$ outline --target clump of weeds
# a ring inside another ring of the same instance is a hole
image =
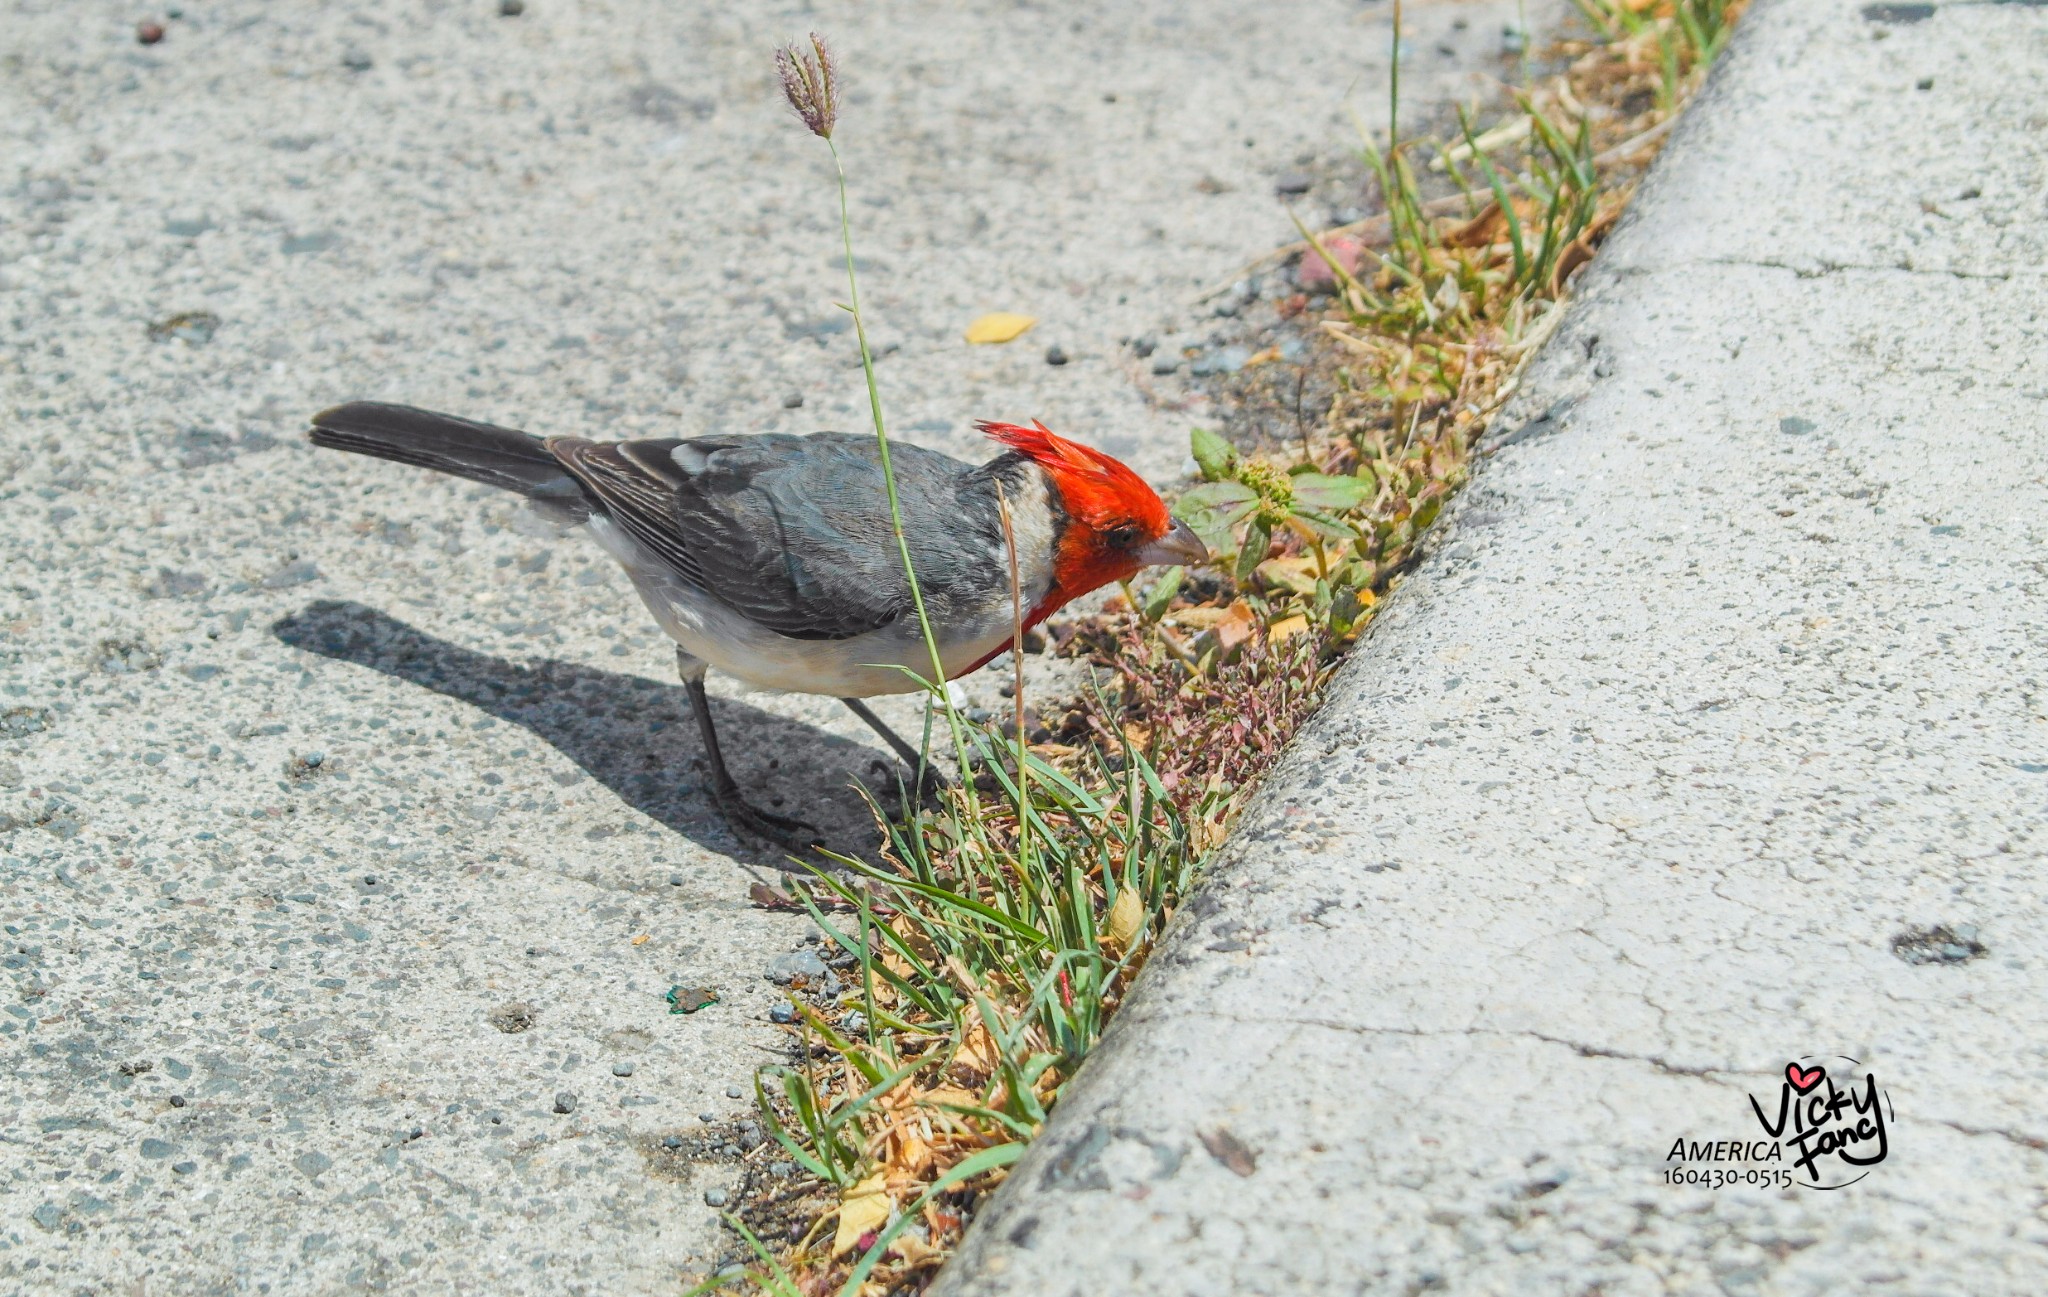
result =
[[[1198,429],[1190,441],[1203,481],[1183,492],[1177,508],[1210,542],[1212,565],[1146,580],[1056,638],[1100,667],[1074,742],[1032,742],[1020,670],[1012,716],[977,726],[946,700],[933,653],[932,711],[962,770],[980,773],[885,825],[881,863],[847,859],[763,903],[801,906],[822,932],[851,990],[837,999],[797,999],[790,1061],[757,1074],[755,1107],[770,1142],[750,1155],[794,1174],[756,1175],[728,1221],[746,1251],[695,1290],[735,1286],[780,1297],[871,1297],[922,1292],[1087,1057],[1240,805],[1309,711],[1334,664],[1416,558],[1422,536],[1467,475],[1476,440],[1558,318],[1574,277],[1592,258],[1677,111],[1724,43],[1744,0],[1578,0],[1588,29],[1549,52],[1557,72],[1521,88],[1512,115],[1484,127],[1468,112],[1451,140],[1361,139],[1384,209],[1366,222],[1303,234],[1300,253],[1325,262],[1334,288],[1317,330],[1338,360],[1339,389],[1319,427],[1287,448],[1239,447]],[[778,54],[785,92],[802,123],[830,147],[838,182],[849,299],[886,469],[888,439],[862,317],[837,144],[838,68],[817,37]],[[1019,596],[1015,651],[1025,645]]]

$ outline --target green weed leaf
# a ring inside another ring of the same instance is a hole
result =
[[[1371,499],[1376,492],[1375,484],[1352,477],[1339,477],[1310,472],[1293,476],[1292,481],[1296,502],[1314,509],[1345,511],[1358,508]]]
[[[1147,622],[1156,622],[1165,615],[1173,599],[1183,585],[1186,568],[1176,566],[1168,569],[1167,573],[1153,588],[1144,601],[1141,611]]]
[[[1228,480],[1237,458],[1235,449],[1220,435],[1203,428],[1193,428],[1190,435],[1191,452],[1205,480],[1212,483]]]
[[[1235,569],[1235,578],[1240,585],[1248,584],[1271,544],[1271,532],[1263,522],[1254,522],[1248,530],[1245,542],[1238,553]]]
[[[1199,486],[1182,496],[1178,503],[1180,515],[1214,553],[1227,554],[1233,550],[1232,529],[1252,513],[1260,500],[1257,492],[1239,482],[1223,481]]]

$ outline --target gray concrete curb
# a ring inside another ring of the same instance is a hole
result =
[[[1160,951],[1131,1004],[936,1289],[948,1297],[1264,1293],[2038,1292],[2048,1271],[2048,1128],[2041,1116],[2048,973],[2041,872],[2047,797],[2048,356],[2045,352],[2048,11],[2020,6],[1769,0],[1757,6],[1500,428],[1499,445],[1409,585],[1393,599]],[[1839,1193],[1785,1186],[1777,1171],[1833,1184],[1859,1172],[1838,1158],[1772,1160],[1750,1096],[1774,1115],[1794,1060],[1882,1092],[1888,1156]],[[1667,1173],[1735,1173],[1728,1187],[1668,1183]]]

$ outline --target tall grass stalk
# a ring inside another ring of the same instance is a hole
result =
[[[843,254],[849,293],[847,308],[853,321],[890,512],[892,532],[911,593],[918,624],[931,666],[931,678],[922,682],[943,712],[964,774],[968,750],[961,717],[945,691],[946,673],[908,542],[871,346],[860,304],[855,256],[852,241],[848,190],[842,156],[829,133],[823,137],[833,161],[838,200]],[[924,770],[914,772],[918,786],[922,786]]]
[[[850,294],[847,308],[853,320],[891,518],[892,532],[912,595],[914,607],[932,668],[930,687],[942,692],[945,672],[908,543],[871,347],[860,303],[855,257],[852,242],[848,189],[842,157],[834,140],[824,137],[833,161],[837,192],[845,270]]]

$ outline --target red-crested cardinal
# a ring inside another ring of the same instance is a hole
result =
[[[893,532],[875,438],[845,433],[726,435],[600,443],[573,437],[540,437],[405,406],[357,401],[316,414],[309,436],[314,444],[438,470],[519,493],[560,524],[580,523],[622,565],[646,606],[673,641],[721,808],[730,823],[774,842],[808,842],[808,825],[749,806],[722,759],[703,683],[711,667],[759,689],[837,696],[916,770],[920,754],[859,701],[866,696],[914,691],[932,669]],[[1013,637],[1013,595],[998,493],[1010,504],[1027,628],[1071,600],[1150,565],[1199,563],[1208,557],[1203,543],[1132,470],[1112,457],[1036,426],[983,422],[978,427],[1007,450],[978,467],[912,444],[891,447],[906,535],[947,680],[972,672],[1008,647]]]

